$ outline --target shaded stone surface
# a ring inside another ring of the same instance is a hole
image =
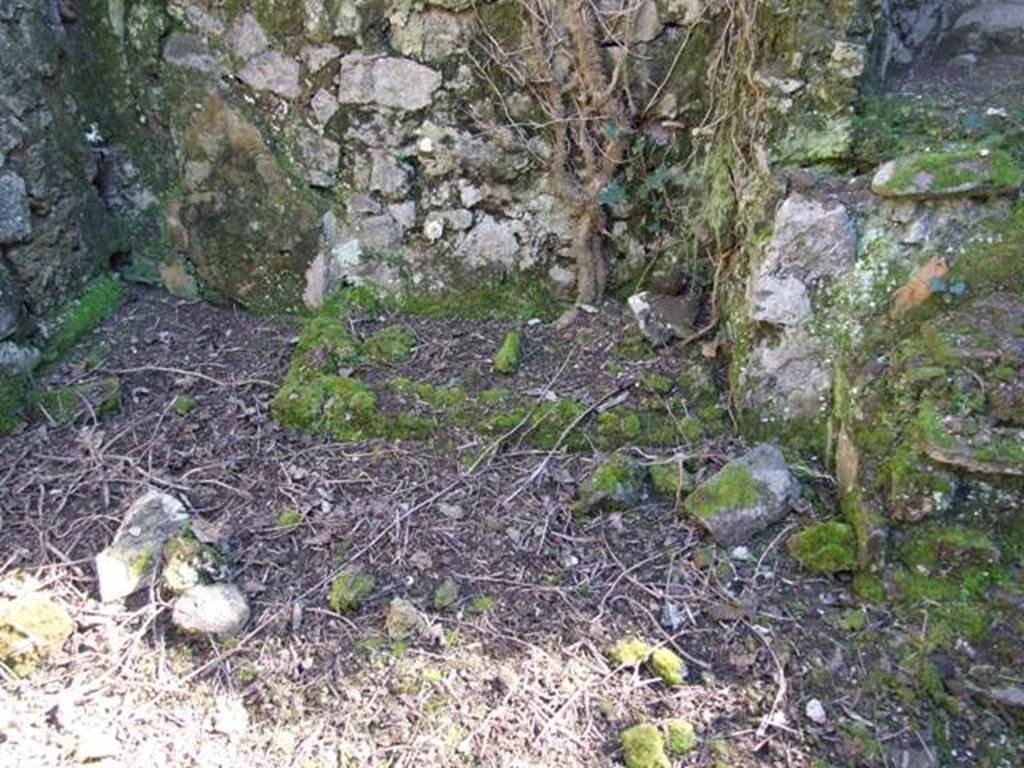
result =
[[[317,252],[319,230],[316,206],[305,190],[298,188],[283,170],[258,128],[216,94],[209,96],[186,135],[187,193],[180,218],[188,234],[188,253],[209,290],[253,309],[271,310],[295,306],[301,300],[305,271]]]
[[[219,53],[211,48],[200,36],[187,33],[175,32],[168,37],[164,46],[163,55],[165,61],[171,65],[206,73],[215,73],[219,71],[221,64],[221,58]]]
[[[2,259],[0,259],[0,340],[8,337],[17,329],[24,315],[24,309],[20,288],[13,275]]]
[[[700,303],[695,296],[675,296],[651,293],[645,291],[630,297],[627,303],[633,314],[640,332],[655,346],[662,346],[677,338],[685,338],[693,334]]]
[[[18,242],[26,239],[32,234],[31,219],[28,203],[25,181],[16,173],[5,171],[0,173],[0,244],[8,244]]]

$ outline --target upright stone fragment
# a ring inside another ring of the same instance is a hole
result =
[[[167,540],[181,532],[188,518],[183,505],[174,497],[158,491],[150,491],[135,501],[128,510],[111,544],[96,556],[95,561],[101,601],[108,602],[124,598],[134,593],[155,575],[164,545]]]
[[[801,326],[811,315],[812,311],[809,290],[821,282],[839,277],[853,266],[856,255],[856,236],[852,219],[843,204],[811,199],[794,193],[783,202],[775,216],[773,237],[768,246],[766,256],[753,279],[751,287],[751,319],[784,327]]]
[[[717,542],[723,546],[730,547],[743,543],[770,526],[782,520],[790,511],[799,491],[799,485],[791,473],[780,450],[775,445],[761,444],[742,456],[730,462],[711,478],[699,486],[684,502],[684,509],[709,531]]]
[[[0,244],[10,244],[25,240],[32,234],[31,219],[28,203],[25,181],[18,174],[8,171],[0,173]]]

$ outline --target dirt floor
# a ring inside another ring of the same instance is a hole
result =
[[[612,766],[622,763],[619,732],[639,722],[682,718],[696,725],[700,743],[679,766],[1020,766],[1021,733],[1006,713],[975,704],[969,693],[955,716],[916,691],[902,651],[916,629],[854,598],[843,581],[808,577],[785,555],[784,537],[817,514],[809,503],[741,552],[723,552],[665,502],[574,518],[571,502],[598,457],[509,446],[477,462],[486,441],[472,430],[443,427],[434,441],[340,444],[289,433],[270,420],[267,407],[288,364],[296,326],[134,288],[127,303],[42,384],[53,385],[117,375],[122,383],[123,407],[107,419],[91,413],[72,426],[37,425],[0,442],[0,569],[29,571],[67,603],[78,628],[57,659],[24,680],[3,672],[0,706],[0,765],[34,766],[69,764],[211,766]],[[197,534],[227,553],[232,578],[249,594],[253,615],[243,636],[227,641],[181,637],[169,623],[167,597],[154,588],[115,608],[98,603],[91,558],[109,542],[128,503],[150,487],[167,491],[189,505]],[[608,367],[602,363],[629,325],[611,302],[567,333],[543,323],[524,326],[527,358],[514,386],[539,398],[570,395],[592,404],[644,372],[674,370],[673,351]],[[390,373],[481,390],[510,383],[496,380],[488,361],[510,324],[391,319],[409,325],[420,341],[410,361]],[[614,669],[603,655],[607,645],[630,634],[672,647],[688,661],[686,684],[669,688],[644,669]],[[333,575],[353,564],[375,576],[374,593],[354,614],[330,611],[326,598]],[[435,630],[409,643],[390,642],[384,632],[385,610],[396,596],[421,606]],[[740,447],[727,436],[684,449],[706,474],[719,466]],[[460,590],[454,610],[435,609],[434,590],[449,577]],[[800,478],[828,499],[829,478],[799,467]],[[198,408],[181,416],[171,406],[183,392],[196,397]],[[818,725],[805,714],[809,700],[819,698],[829,719]],[[284,511],[298,512],[298,526],[278,525]]]

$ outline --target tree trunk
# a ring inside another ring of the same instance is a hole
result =
[[[589,204],[583,210],[577,223],[570,249],[570,255],[575,261],[577,276],[577,304],[593,304],[600,300],[604,292],[606,281],[606,269],[602,252],[602,234],[604,217],[599,207]]]

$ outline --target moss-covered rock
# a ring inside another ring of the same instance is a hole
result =
[[[655,725],[648,723],[644,723],[624,730],[620,735],[620,739],[623,751],[623,757],[626,768],[670,768],[670,762],[665,750],[665,741],[661,730]]]
[[[758,484],[747,468],[738,466],[727,466],[710,481],[703,484],[686,499],[685,508],[691,514],[699,518],[712,516],[722,509],[741,508],[754,504],[757,500]]]
[[[395,598],[389,604],[385,621],[385,631],[390,639],[397,642],[414,639],[428,631],[430,623],[427,618],[411,601],[401,598]]]
[[[496,373],[507,375],[513,374],[518,370],[521,359],[521,334],[517,332],[509,332],[504,338],[502,343],[494,358],[493,368]]]
[[[27,676],[43,661],[61,648],[74,631],[75,625],[65,607],[52,597],[42,592],[29,592],[18,597],[0,602],[0,658],[16,675]]]
[[[329,607],[334,611],[340,613],[353,613],[365,599],[372,595],[375,584],[374,576],[354,568],[347,568],[334,577],[327,600]]]
[[[646,496],[647,467],[637,460],[624,452],[617,452],[601,461],[581,491],[581,500],[586,510],[604,505],[627,506],[638,504]]]
[[[181,219],[188,236],[188,255],[202,279],[208,296],[237,301],[253,311],[278,312],[300,308],[309,256],[318,252],[319,220],[317,204],[308,189],[300,187],[282,167],[258,127],[216,93],[207,96],[186,134],[185,149],[189,171]]]
[[[856,570],[858,563],[855,532],[851,526],[839,521],[829,521],[810,525],[790,537],[787,543],[788,553],[810,572],[830,574],[839,572]]]
[[[1024,170],[1008,152],[983,148],[973,148],[959,151],[922,153],[888,162],[878,169],[872,181],[872,190],[882,197],[928,199],[950,197],[981,197],[1012,194],[1024,183]]]
[[[794,503],[800,487],[789,470],[780,450],[774,446],[763,443],[725,466],[717,473],[699,486],[684,500],[683,509],[710,532],[718,543],[724,546],[735,546],[784,518]]]
[[[181,594],[198,585],[210,583],[224,576],[225,556],[214,546],[199,541],[189,527],[179,534],[169,539],[163,546],[163,563],[161,578],[164,586],[170,591],[176,594]]]

